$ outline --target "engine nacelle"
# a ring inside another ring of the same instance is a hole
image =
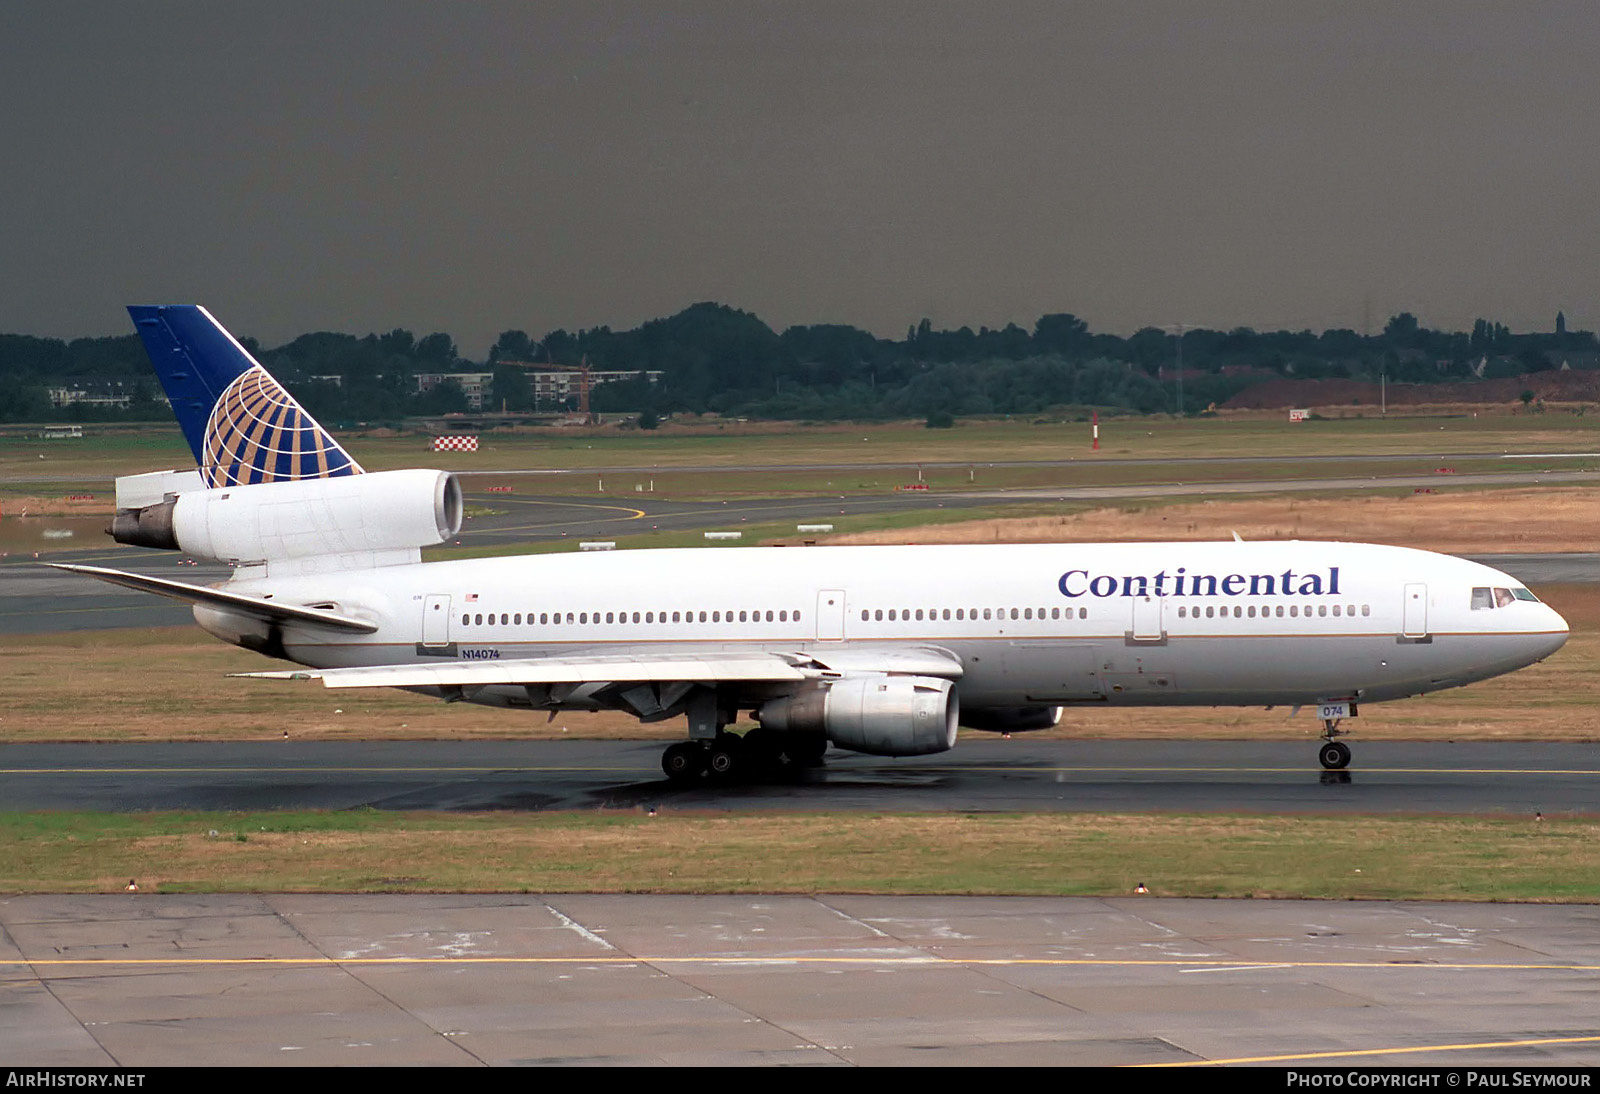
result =
[[[1059,723],[1064,708],[1057,706],[1028,706],[1024,707],[1000,707],[966,708],[961,711],[960,723],[963,727],[992,732],[1020,732],[1052,728]]]
[[[761,725],[779,731],[822,732],[831,742],[843,748],[874,755],[895,756],[923,755],[946,751],[954,745],[958,731],[959,702],[951,680],[918,676],[855,676],[822,683],[795,694],[763,704],[756,713]]]
[[[437,544],[459,533],[463,516],[462,492],[454,475],[436,470],[400,470],[338,477],[245,485],[183,493],[171,501],[118,513],[110,530],[116,541],[141,546],[182,550],[202,557],[239,563],[415,548]]]

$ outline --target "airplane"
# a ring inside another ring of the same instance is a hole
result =
[[[1515,578],[1480,563],[1414,549],[1344,542],[1184,542],[639,550],[421,562],[421,549],[454,538],[463,522],[463,492],[454,474],[438,470],[366,471],[202,306],[172,305],[128,309],[196,459],[197,468],[119,477],[112,533],[117,542],[223,560],[234,568],[229,580],[210,587],[97,567],[56,564],[57,568],[192,603],[196,623],[217,638],[303,667],[244,674],[269,679],[319,679],[326,688],[393,687],[455,701],[542,712],[621,710],[647,723],[686,716],[689,738],[666,747],[661,766],[671,781],[724,780],[819,762],[829,745],[877,756],[942,753],[956,744],[958,727],[1012,733],[1056,726],[1067,707],[1312,706],[1322,721],[1320,765],[1340,772],[1352,762],[1342,725],[1367,705],[1464,685],[1534,664],[1562,648],[1568,625]],[[741,735],[728,729],[747,711],[758,725]]]

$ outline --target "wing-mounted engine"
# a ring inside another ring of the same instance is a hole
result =
[[[946,751],[955,744],[959,719],[959,703],[952,680],[923,676],[860,675],[818,682],[788,696],[766,702],[755,713],[763,727],[783,732],[821,733],[839,747],[874,755],[897,756],[922,755]]]
[[[463,516],[462,492],[454,474],[435,470],[401,470],[339,477],[281,481],[186,492],[151,505],[119,510],[109,531],[117,542],[153,548],[175,549],[241,566],[326,556],[379,556],[400,551],[397,561],[416,561],[420,547],[436,545],[459,533]]]

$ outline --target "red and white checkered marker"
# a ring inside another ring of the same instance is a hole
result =
[[[453,451],[474,452],[478,450],[478,436],[470,436],[458,435],[434,437],[432,449],[434,452]]]

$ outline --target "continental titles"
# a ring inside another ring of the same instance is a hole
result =
[[[1190,574],[1184,566],[1170,573],[1165,569],[1152,575],[1122,575],[1096,574],[1084,569],[1068,570],[1058,580],[1058,589],[1064,597],[1164,596],[1340,596],[1340,569],[1336,566],[1320,572],[1300,573],[1290,569],[1278,574]]]

